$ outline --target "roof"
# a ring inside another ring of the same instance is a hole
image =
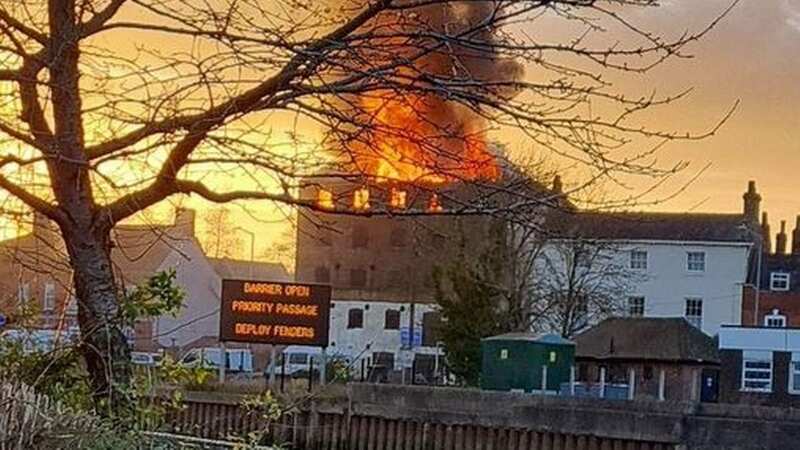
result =
[[[563,212],[555,214],[548,221],[551,232],[560,237],[619,240],[648,240],[694,242],[727,242],[746,243],[752,240],[744,226],[746,219],[742,214],[667,213],[641,212],[581,212],[575,213]]]
[[[224,279],[246,279],[257,280],[280,281],[291,281],[291,277],[285,267],[280,263],[239,260],[227,258],[208,258],[210,262],[219,276]]]
[[[772,291],[773,294],[787,294],[800,292],[800,254],[764,254],[762,263],[760,287],[761,291],[770,291],[770,281],[772,273],[785,273],[790,275],[789,280],[790,286],[788,291]],[[754,267],[758,262],[754,261]],[[753,269],[757,272],[757,266]]]
[[[719,363],[719,356],[715,340],[692,325],[683,318],[610,318],[575,337],[577,359],[613,360],[629,360],[702,363]]]
[[[111,231],[111,237],[114,244],[111,255],[115,268],[127,283],[139,284],[147,280],[159,269],[166,258],[174,251],[180,251],[180,247],[186,242],[194,239],[179,235],[172,226],[132,225],[118,225]]]
[[[560,336],[555,334],[540,334],[520,332],[513,332],[482,339],[485,341],[515,340],[558,345],[575,345],[575,343]]]

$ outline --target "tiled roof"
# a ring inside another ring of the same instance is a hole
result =
[[[575,337],[576,347],[576,358],[581,359],[608,360],[630,360],[684,362],[696,362],[719,363],[716,341],[692,325],[683,318],[610,318]]]
[[[180,252],[182,246],[195,238],[181,235],[173,226],[127,225],[119,225],[112,230],[111,236],[114,243],[111,256],[116,270],[126,283],[137,284],[144,282],[158,270],[166,258],[174,251]]]
[[[210,262],[219,276],[224,279],[249,279],[267,281],[290,281],[291,277],[286,269],[282,264],[267,262],[253,262],[246,260],[238,260],[226,258],[209,258]]]
[[[745,217],[739,214],[660,213],[640,212],[615,212],[611,213],[583,212],[574,213],[566,212],[556,212],[548,221],[548,230],[555,236],[561,237],[595,239],[680,241],[689,242],[748,242],[752,239],[745,226]]]

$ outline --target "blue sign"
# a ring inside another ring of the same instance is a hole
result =
[[[413,342],[409,339],[410,335],[410,330],[407,328],[403,328],[400,333],[401,343],[402,346],[411,347],[418,347],[422,345],[422,331],[419,327],[414,329]]]
[[[6,317],[2,314],[0,314],[0,328],[5,326],[7,322],[7,321]]]

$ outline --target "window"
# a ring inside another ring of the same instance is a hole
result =
[[[350,286],[354,288],[362,288],[366,286],[367,282],[367,274],[365,270],[361,269],[350,269]]]
[[[400,311],[398,310],[390,309],[385,311],[385,324],[384,328],[388,330],[398,330],[400,327]]]
[[[685,318],[693,325],[698,328],[702,328],[702,317],[703,303],[702,299],[698,298],[687,298],[685,304]]]
[[[23,304],[27,303],[30,299],[30,287],[29,283],[24,283],[20,282],[18,285],[18,301]]]
[[[777,328],[782,328],[786,327],[786,316],[780,314],[779,310],[775,309],[771,314],[764,317],[764,324],[766,327]]]
[[[645,297],[639,296],[633,297],[628,297],[628,315],[631,317],[643,317],[645,310]]]
[[[308,354],[302,353],[291,353],[290,355],[289,353],[288,363],[291,364],[303,365],[308,364]]]
[[[319,266],[315,268],[314,274],[314,278],[316,282],[322,283],[326,283],[330,282],[330,269],[326,266]]]
[[[745,391],[768,392],[772,392],[772,352],[768,351],[743,351],[742,385],[741,389]]]
[[[439,313],[433,312],[425,312],[422,317],[422,345],[428,347],[436,347],[438,339],[438,329],[441,321]]]
[[[367,248],[369,239],[369,236],[367,228],[363,226],[354,226],[352,230],[352,248]]]
[[[770,275],[770,290],[775,291],[788,291],[790,288],[790,274],[781,272],[772,272]]]
[[[359,210],[366,210],[370,208],[370,191],[366,188],[362,188],[357,190],[353,194],[353,205],[354,209]]]
[[[704,272],[706,268],[705,252],[687,252],[687,270],[690,272]]]
[[[391,246],[397,248],[402,247],[406,245],[406,230],[399,226],[394,228],[391,232],[390,237],[390,242]]]
[[[56,296],[54,283],[50,282],[44,284],[43,305],[43,310],[47,312],[51,312],[55,310]]]
[[[334,209],[335,207],[334,197],[332,192],[321,188],[318,192],[318,196],[317,203],[320,208],[325,209]]]
[[[363,315],[363,310],[359,308],[351,308],[348,312],[348,322],[347,329],[359,329],[363,328],[363,324],[364,320]]]
[[[648,267],[648,254],[646,251],[638,250],[632,250],[630,254],[630,268],[636,270],[646,270]]]
[[[394,371],[394,353],[388,352],[373,352],[372,361],[374,365],[384,367]]]
[[[791,393],[800,394],[800,353],[792,353],[792,357],[789,370],[789,390]]]
[[[76,315],[78,311],[78,303],[77,299],[74,295],[70,295],[67,302],[66,309],[66,313],[69,315]]]

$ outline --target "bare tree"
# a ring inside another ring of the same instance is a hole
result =
[[[224,207],[216,207],[205,210],[203,219],[206,227],[203,245],[206,253],[216,258],[225,257],[235,257],[241,254],[242,239],[237,233],[236,226],[232,220],[229,209]]]
[[[532,322],[533,327],[542,331],[555,332],[568,339],[605,318],[625,313],[628,299],[641,275],[629,268],[624,258],[626,254],[620,244],[614,242],[579,238],[565,239],[552,239],[537,245],[540,250],[532,265],[531,288],[528,292],[531,317],[536,318]]]
[[[671,39],[658,37],[625,18],[625,10],[656,5],[655,0],[528,0],[462,1],[440,0],[237,0],[0,0],[0,140],[6,153],[0,160],[0,188],[56,223],[69,255],[84,342],[84,354],[97,397],[115,404],[130,375],[129,350],[117,323],[120,294],[109,259],[114,225],[175,195],[195,195],[217,204],[239,200],[261,200],[325,211],[314,199],[297,197],[298,179],[325,176],[379,182],[397,178],[430,186],[453,180],[485,185],[499,174],[484,137],[492,129],[514,128],[544,151],[557,153],[591,169],[592,178],[631,175],[665,177],[683,165],[657,166],[650,156],[667,140],[710,136],[718,127],[693,135],[644,127],[635,120],[639,111],[673,102],[686,93],[631,99],[605,81],[605,72],[644,72],[668,59],[684,57],[683,48],[709,31],[719,19],[698,31]],[[533,29],[544,16],[580,28],[574,40],[550,42],[519,29]],[[501,213],[478,201],[453,201],[441,214]],[[353,214],[428,214],[420,210],[390,211],[388,206],[375,205],[369,210],[335,212]],[[606,29],[599,19],[626,34],[609,47],[600,35]],[[297,124],[285,142],[271,132],[285,124]],[[27,183],[17,174],[33,166],[42,177]],[[213,175],[238,182],[232,191],[222,188]],[[301,129],[318,129],[320,137],[310,144]],[[532,202],[520,196],[509,209]],[[603,114],[591,114],[593,104],[603,104]],[[523,67],[536,75],[523,78]]]

